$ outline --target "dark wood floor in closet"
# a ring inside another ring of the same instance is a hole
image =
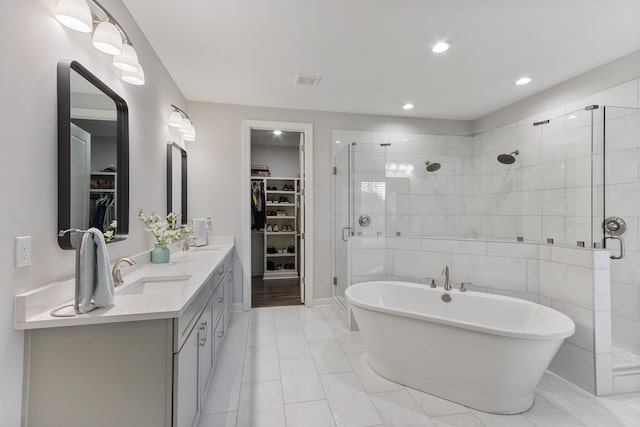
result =
[[[252,276],[252,308],[277,306],[300,305],[300,279],[283,279],[263,280],[263,276]]]

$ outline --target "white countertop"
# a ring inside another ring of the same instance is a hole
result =
[[[179,317],[184,309],[188,306],[207,279],[233,248],[233,238],[227,239],[222,238],[212,245],[192,249],[188,251],[171,253],[171,262],[164,264],[145,263],[128,274],[126,264],[122,269],[124,284],[116,289],[115,303],[111,306],[97,309],[85,314],[79,314],[74,317],[54,317],[50,315],[51,310],[66,304],[72,304],[75,285],[74,278],[57,282],[15,296],[15,328],[20,330],[109,323],[172,318]],[[191,276],[175,286],[175,290],[163,293],[118,294],[128,285],[142,279],[162,276]],[[73,307],[62,310],[61,314],[73,313]]]

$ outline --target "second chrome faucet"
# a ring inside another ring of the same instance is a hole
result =
[[[448,266],[445,266],[443,269],[442,274],[444,277],[444,290],[451,290],[452,288],[450,280],[450,271]]]

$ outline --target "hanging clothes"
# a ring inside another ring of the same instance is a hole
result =
[[[266,198],[264,184],[262,181],[253,181],[251,184],[251,196],[252,218],[252,230],[263,230],[266,222]]]

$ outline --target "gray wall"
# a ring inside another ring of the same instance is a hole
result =
[[[57,101],[56,66],[59,59],[75,59],[85,66],[128,102],[130,135],[130,234],[126,241],[109,245],[109,252],[112,260],[152,248],[151,236],[143,231],[137,218],[137,210],[164,212],[166,200],[165,179],[166,142],[173,137],[166,125],[171,103],[184,107],[185,100],[120,0],[104,0],[100,1],[123,26],[132,40],[145,70],[147,84],[141,87],[129,85],[121,81],[118,74],[111,64],[111,57],[100,53],[91,46],[91,35],[74,32],[60,25],[54,18],[55,0],[36,0],[32,1],[11,1],[0,18],[3,34],[10,36],[0,38],[0,50],[7,59],[4,64],[0,88],[4,101],[1,105],[0,124],[3,134],[5,163],[0,170],[4,201],[0,237],[0,395],[0,426],[20,426],[23,365],[23,333],[13,330],[14,295],[72,275],[74,271],[75,252],[59,250],[56,237],[57,219]],[[32,235],[32,266],[16,269],[14,263],[15,236]]]
[[[242,120],[263,120],[312,123],[314,127],[314,174],[313,178],[314,192],[314,298],[327,298],[331,296],[331,216],[332,210],[331,181],[332,150],[331,129],[347,129],[392,132],[441,134],[470,132],[471,122],[407,118],[397,117],[269,108],[213,103],[189,102],[189,114],[198,128],[198,142],[189,147],[189,177],[190,187],[189,210],[193,216],[212,216],[214,233],[219,235],[230,234],[235,236],[237,246],[236,254],[242,254],[242,220],[237,208],[248,201],[248,189],[242,188],[241,164],[242,140]],[[237,257],[234,269],[234,303],[242,302],[242,273],[240,261]]]
[[[258,145],[252,144],[251,153],[251,164],[265,164],[269,166],[272,177],[299,177],[300,168],[299,159],[299,147],[294,147],[263,145]]]

